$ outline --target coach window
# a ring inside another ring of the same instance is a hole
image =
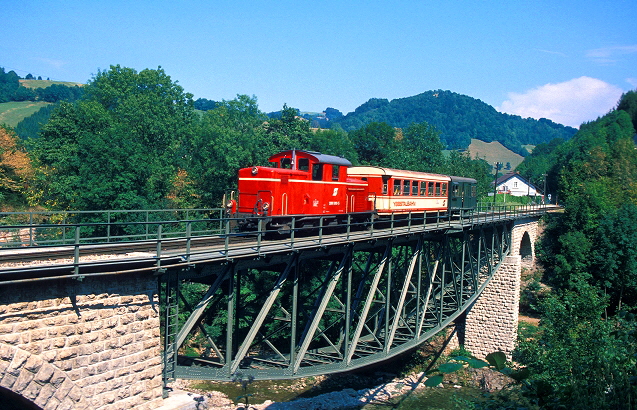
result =
[[[321,181],[323,177],[323,164],[318,163],[320,164],[313,164],[312,169],[312,180],[317,181]]]
[[[412,184],[412,196],[418,196],[418,181],[413,181]]]
[[[440,186],[440,182],[436,182],[435,185],[435,196],[440,196],[440,192],[441,188]]]
[[[442,183],[442,196],[445,197],[447,196],[447,183]]]
[[[471,195],[472,197],[476,197],[477,195],[477,189],[476,185],[472,185],[471,188]]]
[[[339,179],[340,166],[338,165],[332,165],[332,180],[334,181],[338,181]]]
[[[309,159],[307,158],[300,158],[298,161],[298,170],[308,172],[310,169]]]
[[[421,181],[420,184],[420,196],[426,196],[426,188],[427,182],[425,181]]]
[[[383,195],[387,195],[388,193],[388,184],[389,178],[388,176],[384,176],[382,177],[383,181],[382,188],[382,193]]]
[[[454,197],[458,197],[459,189],[459,188],[458,184],[453,184],[452,187],[452,194]]]
[[[404,180],[403,183],[403,193],[405,196],[409,196],[410,194],[410,185],[412,181],[406,180]]]
[[[433,196],[434,194],[434,183],[432,182],[428,182],[428,196]]]
[[[394,191],[394,195],[401,195],[401,187],[402,181],[398,179],[395,179],[393,183]]]

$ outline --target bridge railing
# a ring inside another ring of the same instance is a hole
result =
[[[79,235],[80,243],[104,243],[143,240],[156,239],[156,229],[152,226],[164,225],[164,235],[171,237],[187,236],[187,229],[191,229],[190,235],[207,235],[221,232],[223,228],[222,218],[223,208],[200,208],[195,209],[131,210],[81,211],[53,211],[7,212],[0,213],[0,247],[53,246],[62,246],[76,243]],[[209,222],[214,220],[218,223],[212,227]],[[199,223],[187,223],[187,221],[198,221]]]
[[[10,212],[0,213],[0,248],[38,247],[144,241],[158,241],[170,239],[217,235],[226,238],[226,243],[233,237],[247,235],[236,228],[241,219],[225,217],[223,209],[219,208],[195,209],[85,211],[45,212]],[[370,218],[361,218],[359,214],[349,214],[342,224],[334,225],[325,224],[330,215],[319,217],[318,226],[314,225],[311,229],[320,240],[327,233],[337,231],[344,235],[345,239],[365,227],[372,237],[376,229],[398,229],[409,232],[425,224],[435,228],[442,228],[512,218],[546,212],[547,205],[501,205],[490,203],[479,203],[475,210],[449,214],[442,212],[414,212],[395,214],[382,218],[367,214]],[[308,230],[304,223],[305,215],[291,215],[288,228],[283,230],[265,230],[267,217],[258,218],[258,229],[250,233],[260,241],[267,238],[288,236],[292,247],[297,236],[305,234]]]

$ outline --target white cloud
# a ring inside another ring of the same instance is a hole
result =
[[[589,50],[586,54],[586,56],[599,64],[606,65],[610,65],[616,63],[621,55],[625,55],[630,54],[637,53],[637,45],[629,45],[627,46],[615,46],[595,49]]]
[[[633,87],[637,88],[637,78],[627,78],[626,81]]]
[[[508,93],[508,100],[504,101],[500,107],[495,107],[498,111],[521,116],[525,118],[529,117],[537,119],[544,118],[550,119],[555,122],[574,127],[578,127],[584,122],[591,121],[607,113],[616,106],[623,92],[620,88],[598,79],[585,76],[556,84],[548,84],[529,90],[524,93]]]

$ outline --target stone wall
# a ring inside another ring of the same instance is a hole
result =
[[[521,260],[520,256],[507,256],[483,292],[467,312],[464,327],[464,347],[478,358],[483,358],[490,353],[500,351],[504,352],[509,360],[514,349],[517,336],[520,286]]]
[[[45,409],[153,409],[162,404],[162,372],[157,282],[153,275],[87,277],[81,282],[73,280],[36,282],[17,285],[4,285],[0,287],[0,386],[17,394]]]

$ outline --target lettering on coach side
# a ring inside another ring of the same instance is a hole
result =
[[[415,201],[394,201],[393,204],[395,207],[414,206],[416,205]]]

